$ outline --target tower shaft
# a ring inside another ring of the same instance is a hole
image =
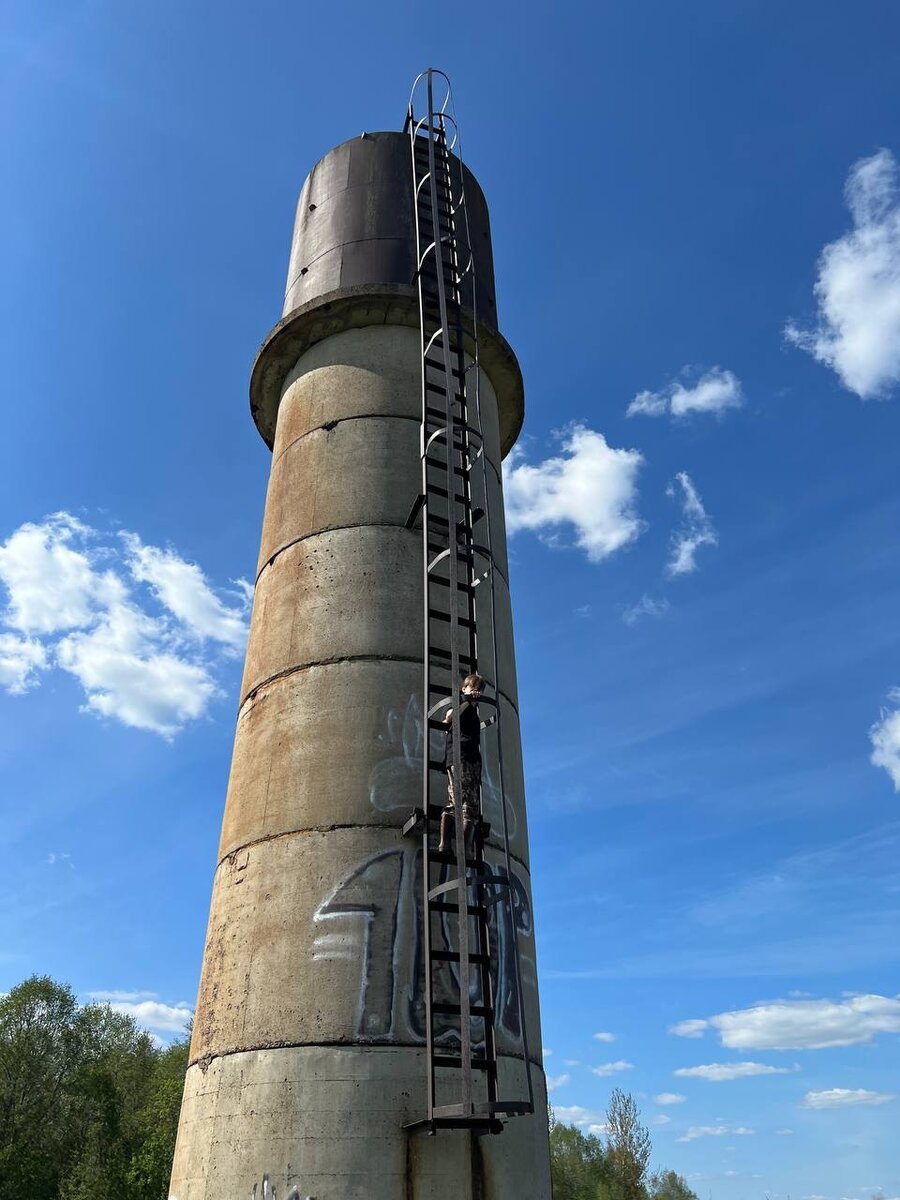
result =
[[[301,194],[284,317],[259,352],[252,387],[254,417],[273,451],[253,612],[171,1190],[172,1200],[303,1200],[549,1200],[545,1089],[538,1054],[535,1062],[536,1114],[510,1121],[501,1135],[479,1138],[467,1130],[443,1131],[433,1138],[404,1128],[421,1118],[425,1075],[421,850],[399,830],[420,799],[427,724],[422,711],[423,591],[421,535],[406,526],[410,505],[420,489],[421,354],[417,304],[409,263],[409,142],[401,134],[374,134],[336,148],[314,169]],[[495,922],[497,1050],[501,1085],[521,1089],[523,1067],[514,950],[518,940],[529,1045],[540,1048],[539,1022],[512,630],[502,516],[501,460],[521,424],[521,383],[513,354],[492,329],[479,368],[488,499],[494,518],[494,578],[498,670],[505,798],[499,795],[489,742],[485,747],[484,816],[500,828],[501,803],[508,809],[515,904],[498,907]],[[483,284],[486,311],[494,300],[488,239]]]

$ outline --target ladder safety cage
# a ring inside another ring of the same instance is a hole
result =
[[[524,1007],[502,751],[497,633],[488,474],[492,469],[484,452],[477,328],[476,280],[458,132],[449,80],[444,73],[431,68],[416,77],[403,130],[410,136],[411,161],[422,362],[421,491],[411,508],[406,527],[413,529],[422,518],[424,614],[423,753],[422,809],[415,809],[402,832],[422,835],[422,904],[427,1085],[427,1115],[408,1128],[467,1128],[477,1133],[500,1133],[504,1118],[534,1112],[534,1095]],[[489,833],[480,796],[471,836],[467,841],[463,809],[459,690],[462,677],[480,670],[497,698],[481,697],[480,704],[495,708],[481,728],[496,727],[503,864],[492,867],[485,862],[484,846]],[[490,931],[491,909],[506,905],[528,1100],[499,1100],[496,1019]],[[441,852],[433,843],[444,809],[443,761],[432,756],[433,732],[448,730],[444,717],[452,711],[453,753],[449,764],[456,786],[453,853]],[[481,654],[476,619],[487,610],[490,615],[490,648]],[[458,1054],[452,1032],[435,1029],[435,1016],[458,1018]],[[426,111],[418,118],[414,107],[421,96]],[[434,944],[441,934],[449,949]],[[483,508],[474,502],[480,489]]]

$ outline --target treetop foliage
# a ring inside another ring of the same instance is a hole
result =
[[[129,1016],[114,1012],[108,1005],[79,1005],[71,989],[44,976],[32,976],[0,999],[0,1200],[122,1200],[166,1200],[188,1050],[187,1038],[160,1050]]]
[[[672,1170],[663,1170],[648,1176],[651,1145],[650,1133],[641,1122],[639,1110],[633,1097],[614,1088],[606,1115],[605,1138],[556,1121],[551,1111],[550,1136],[553,1200],[698,1200],[682,1177]]]

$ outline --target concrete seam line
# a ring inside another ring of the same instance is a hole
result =
[[[418,1043],[407,1042],[379,1043],[360,1041],[326,1041],[306,1042],[286,1040],[275,1040],[247,1046],[235,1046],[218,1051],[201,1054],[189,1061],[188,1068],[199,1067],[204,1073],[214,1059],[230,1057],[241,1054],[252,1054],[267,1050],[300,1049],[319,1049],[346,1050],[354,1052],[365,1051],[407,1051],[411,1050],[424,1053],[426,1048],[424,1042]],[[524,1061],[523,1054],[498,1051],[497,1058],[521,1062]],[[544,1076],[546,1074],[539,1058],[532,1056],[531,1061]]]
[[[352,421],[379,420],[401,420],[414,423],[417,427],[421,427],[421,415],[411,416],[395,413],[386,413],[375,412],[351,415],[334,418],[316,425],[294,438],[273,457],[271,471],[274,471],[275,466],[287,452],[299,442],[315,433],[334,428],[338,425]],[[486,454],[484,459],[500,483],[502,481],[502,472]]]
[[[364,823],[358,822],[334,823],[328,825],[301,827],[263,835],[245,842],[223,854],[217,863],[214,872],[214,876],[227,860],[232,860],[244,851],[269,842],[306,834],[317,834],[322,835],[339,830],[358,829],[367,831],[378,830],[396,831],[400,826],[376,823]],[[525,860],[511,851],[510,858],[519,865],[531,883],[530,865]],[[488,840],[487,847],[495,849],[499,848]]]
[[[327,526],[302,534],[278,547],[267,559],[256,575],[255,584],[258,585],[264,571],[273,564],[282,553],[294,546],[311,538],[321,536],[328,533],[345,531],[357,529],[378,528],[403,530],[412,534],[421,541],[420,531],[407,529],[406,525],[394,522],[357,522],[352,524]],[[499,567],[495,567],[496,572],[506,585],[509,592],[509,581],[507,577]]]
[[[383,654],[373,655],[349,655],[313,661],[286,668],[255,684],[240,701],[237,716],[239,721],[244,706],[257,695],[262,688],[304,671],[319,667],[332,666],[347,663],[368,662],[372,663],[393,662],[412,664],[422,666],[424,661],[421,657]],[[519,718],[518,704],[502,689],[497,692],[510,706]]]
[[[329,254],[333,254],[347,246],[365,243],[386,242],[404,242],[403,236],[396,235],[391,237],[378,237],[351,238],[341,242],[336,242],[328,247],[319,254],[307,261],[304,267],[299,270],[289,282],[285,291],[284,299],[285,301],[297,282],[307,270]],[[329,196],[318,202],[318,207],[333,197]],[[342,192],[350,189],[349,184]],[[341,193],[332,193],[336,195]]]
[[[387,419],[409,421],[420,427],[421,423],[421,416],[413,416],[401,414],[373,412],[333,418],[311,427],[305,432],[292,439],[288,444],[279,451],[278,455],[273,455],[271,471],[289,449],[312,434],[333,428],[348,421],[365,420],[382,420]]]

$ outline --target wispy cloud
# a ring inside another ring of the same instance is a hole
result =
[[[594,1040],[605,1043],[613,1043],[616,1039],[615,1034],[607,1031],[599,1031],[592,1035]]]
[[[870,728],[869,737],[873,748],[870,760],[873,765],[883,768],[892,780],[895,790],[900,791],[900,689],[893,689],[889,694],[889,700],[899,706],[891,709],[883,709],[879,720]]]
[[[0,687],[14,695],[22,694],[39,683],[38,672],[46,669],[48,660],[46,650],[42,643],[36,639],[21,637],[9,632],[0,634]]]
[[[141,1028],[156,1034],[183,1034],[193,1015],[193,1009],[185,1003],[168,1004],[160,1002],[157,994],[153,992],[101,991],[87,993],[92,1002],[108,1004],[112,1010],[132,1017]]]
[[[722,414],[743,404],[743,395],[740,381],[732,371],[715,367],[699,376],[695,383],[687,385],[677,379],[658,392],[644,391],[636,394],[625,411],[628,417],[639,415],[656,417],[668,414],[676,418],[702,413]],[[685,367],[681,374],[689,376],[698,374],[695,368]]]
[[[885,1093],[862,1089],[833,1088],[825,1090],[807,1092],[802,1103],[803,1107],[811,1109],[824,1109],[860,1105],[881,1105],[892,1101],[897,1098],[895,1093]]]
[[[684,1102],[687,1098],[682,1094],[670,1092],[663,1092],[654,1096],[654,1102],[658,1105],[665,1106],[676,1105]]]
[[[731,1049],[784,1050],[829,1048],[870,1042],[879,1034],[900,1033],[900,999],[874,995],[859,995],[835,1001],[825,999],[803,1000],[779,1000],[705,1018],[681,1022],[671,1027],[670,1032],[683,1037],[701,1036],[707,1030],[717,1031],[723,1045]]]
[[[756,1076],[787,1074],[799,1070],[799,1066],[789,1067],[778,1067],[749,1061],[729,1063],[714,1063],[676,1069],[673,1073],[676,1077],[697,1078],[713,1082],[720,1082]]]
[[[844,386],[862,399],[884,397],[900,380],[900,193],[897,162],[891,152],[883,148],[870,157],[860,159],[851,168],[844,192],[853,221],[853,228],[822,251],[814,290],[818,308],[817,323],[809,330],[791,321],[786,327],[786,338],[835,371]]]
[[[670,608],[669,601],[664,597],[655,599],[645,593],[634,605],[625,609],[622,614],[622,620],[630,626],[645,618],[655,618],[663,616]]]
[[[571,1076],[567,1073],[563,1073],[557,1076],[548,1076],[546,1081],[548,1092],[552,1092],[564,1086],[570,1082]]]
[[[593,1074],[602,1077],[607,1077],[619,1073],[633,1069],[635,1065],[622,1059],[616,1061],[607,1063],[591,1068]]]
[[[554,1116],[563,1123],[574,1125],[592,1134],[599,1136],[608,1131],[605,1114],[579,1105],[563,1106],[553,1105]]]
[[[755,1134],[755,1129],[742,1126],[735,1127],[724,1124],[718,1124],[710,1126],[692,1126],[688,1128],[684,1135],[678,1138],[678,1142],[687,1142],[701,1138],[710,1137],[737,1136],[751,1136]]]
[[[515,448],[504,463],[504,485],[507,526],[511,534],[524,530],[534,531],[552,546],[562,545],[563,531],[572,530],[576,544],[592,562],[600,562],[637,538],[645,527],[637,514],[637,477],[644,460],[639,451],[611,448],[603,435],[577,423],[559,435],[561,453],[536,464],[525,463],[523,451]]]
[[[243,582],[229,593],[217,594],[198,566],[183,559],[174,550],[145,545],[135,533],[105,534],[63,511],[38,522],[21,525],[0,546],[0,581],[8,596],[0,624],[0,686],[15,695],[39,684],[40,674],[54,666],[76,677],[85,692],[85,711],[172,738],[188,721],[200,718],[219,691],[213,671],[218,659],[238,654],[246,637],[248,598]]]
[[[703,545],[714,546],[718,545],[718,536],[706,511],[698,492],[687,472],[680,472],[673,483],[669,486],[668,493],[673,499],[678,493],[674,484],[679,486],[682,509],[682,524],[673,536],[671,557],[667,566],[667,573],[673,577],[693,572],[697,569],[696,554]]]

